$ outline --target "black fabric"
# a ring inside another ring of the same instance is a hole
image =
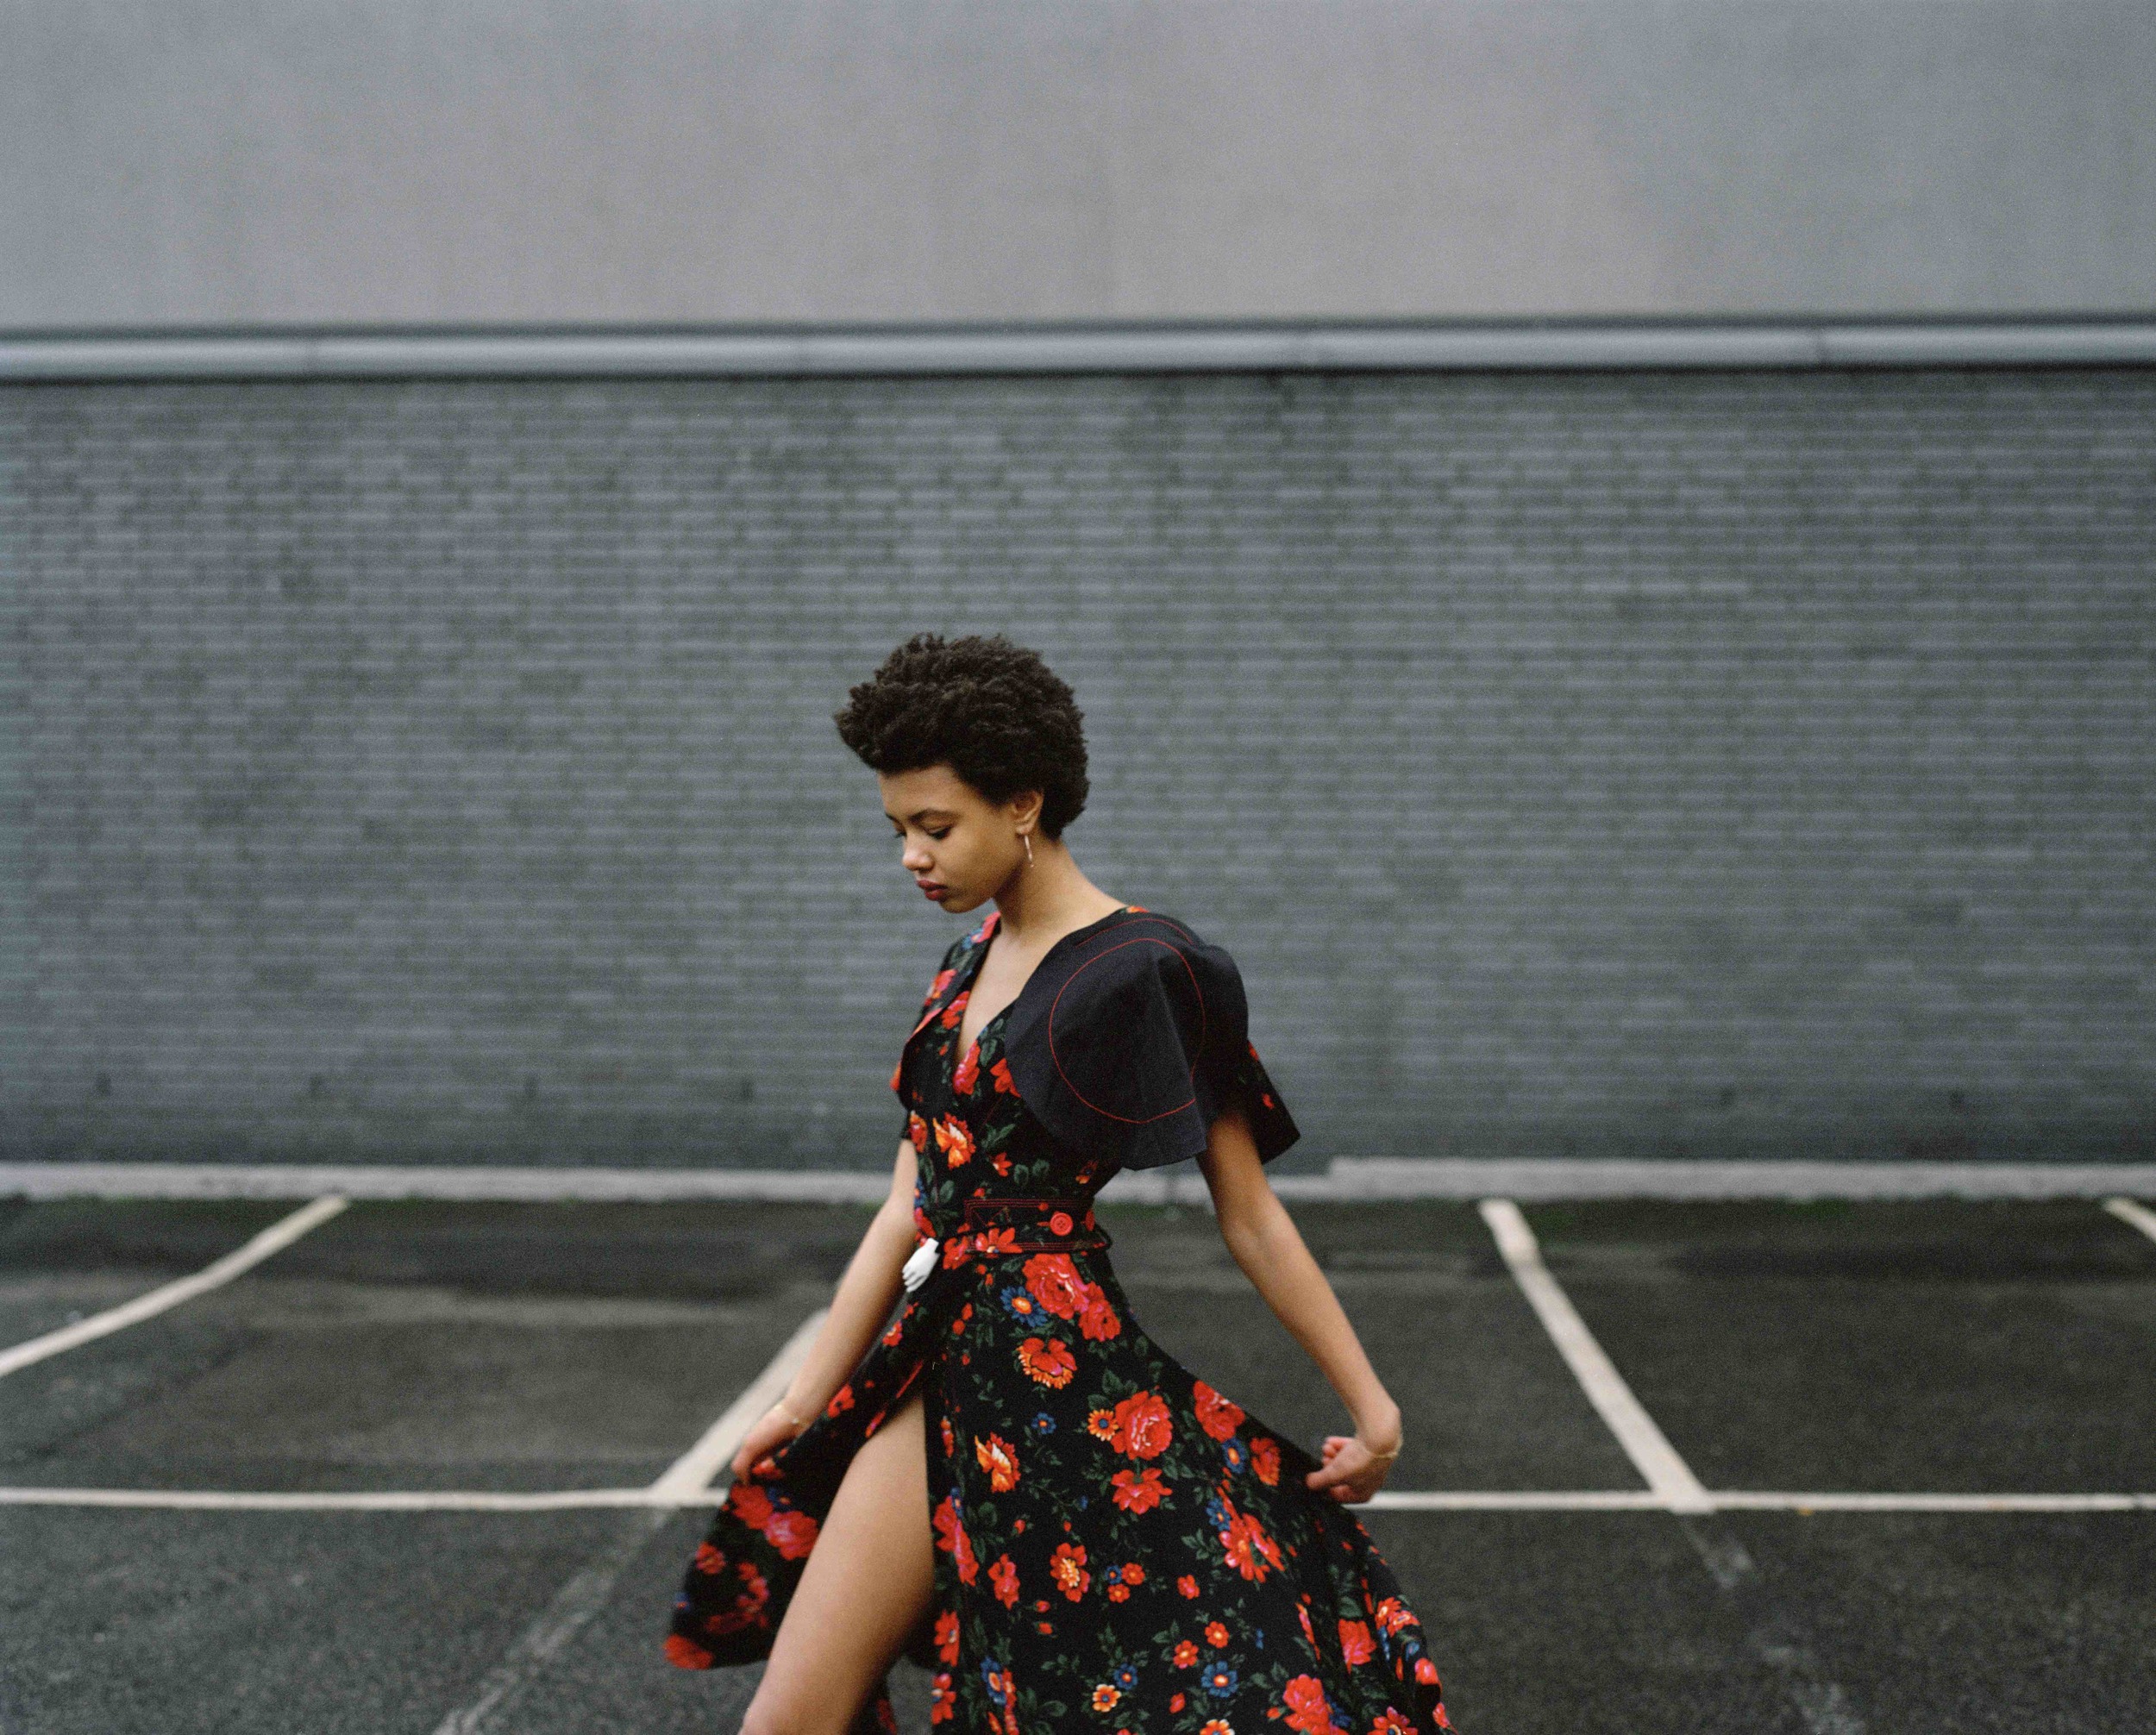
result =
[[[1227,952],[1172,918],[1133,905],[1064,936],[1041,960],[1008,1012],[1003,1039],[1011,1076],[1026,1105],[1055,1137],[1075,1149],[1138,1169],[1167,1165],[1202,1153],[1212,1121],[1231,1101],[1242,1106],[1262,1161],[1270,1161],[1300,1135],[1248,1037],[1247,1004],[1238,969]]]

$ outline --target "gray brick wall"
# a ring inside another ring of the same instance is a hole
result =
[[[1079,691],[1094,749],[1094,800],[1069,838],[1110,892],[1186,918],[1239,958],[1256,1035],[1307,1131],[1291,1165],[1341,1154],[2147,1156],[2156,1143],[2151,654],[2156,653],[2156,373],[1912,373],[154,385],[0,389],[0,548],[9,611],[2,1137],[13,1156],[883,1164],[899,1128],[887,1075],[954,919],[918,903],[863,770],[828,723],[846,688],[910,630],[1003,630],[1040,648]]]

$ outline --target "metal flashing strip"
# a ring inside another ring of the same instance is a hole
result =
[[[2156,1163],[1829,1162],[1497,1159],[1334,1158],[1326,1172],[1276,1174],[1272,1186],[1285,1199],[1334,1201],[1625,1199],[1719,1200],[1902,1199],[2090,1199],[2156,1198]],[[582,1167],[226,1164],[169,1162],[0,1162],[0,1193],[37,1199],[308,1199],[333,1193],[352,1200],[517,1201],[536,1203],[673,1203],[718,1200],[878,1205],[891,1189],[888,1169],[635,1168]],[[1118,1174],[1102,1193],[1106,1203],[1209,1205],[1210,1193],[1195,1167]]]
[[[857,327],[282,329],[0,331],[0,383],[400,378],[678,378],[1309,372],[1745,370],[2156,366],[2156,317],[2063,317],[2017,319],[1541,320],[1500,322],[1227,323]]]

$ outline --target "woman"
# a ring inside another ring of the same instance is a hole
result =
[[[1060,836],[1087,794],[1081,711],[1041,659],[1001,638],[916,636],[893,652],[835,717],[844,742],[875,771],[906,869],[945,910],[996,909],[948,949],[891,1080],[906,1109],[893,1182],[785,1396],[749,1429],[733,1461],[734,1483],[687,1572],[667,1649],[685,1668],[769,1660],[743,1726],[751,1735],[896,1729],[883,1679],[901,1650],[934,1672],[931,1722],[960,1735],[1100,1729],[1103,1735],[1258,1735],[1276,1720],[1298,1735],[1405,1735],[1448,1727],[1437,1670],[1390,1569],[1344,1505],[1376,1493],[1401,1446],[1401,1416],[1261,1167],[1298,1134],[1252,1045],[1233,961],[1171,918],[1107,896],[1081,873]],[[1356,1424],[1312,1457],[1152,1344],[1132,1318],[1090,1202],[1114,1171],[1197,1157],[1231,1253],[1342,1398]]]

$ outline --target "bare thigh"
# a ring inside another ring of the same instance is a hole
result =
[[[899,1653],[908,1632],[930,1607],[933,1597],[933,1548],[926,1494],[923,1406],[918,1391],[857,1449],[830,1507],[780,1627],[761,1683],[743,1725],[744,1735],[842,1735]]]

